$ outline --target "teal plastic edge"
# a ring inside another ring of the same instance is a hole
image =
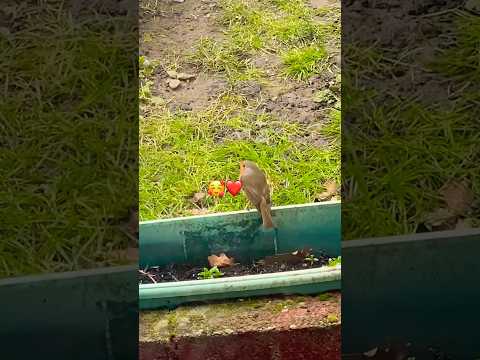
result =
[[[151,309],[165,307],[173,307],[187,302],[216,300],[234,298],[244,298],[262,295],[285,294],[299,293],[304,294],[314,294],[324,291],[339,290],[341,286],[341,265],[334,267],[326,267],[269,274],[251,275],[219,279],[184,281],[176,283],[148,284],[139,286],[140,309]]]
[[[342,279],[342,317],[350,320],[342,324],[342,352],[347,353],[355,353],[364,351],[385,342],[388,338],[392,339],[407,340],[417,345],[427,345],[440,349],[452,358],[462,360],[480,358],[480,348],[477,336],[471,335],[478,333],[480,289],[477,282],[480,278],[480,228],[472,229],[445,231],[384,237],[350,240],[342,242],[342,259],[349,265],[343,268]]]

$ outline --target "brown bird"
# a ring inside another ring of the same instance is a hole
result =
[[[262,217],[264,228],[273,228],[274,226],[271,214],[271,207],[270,188],[267,182],[264,172],[253,162],[248,160],[240,161],[240,180],[242,184],[242,188],[250,202],[255,206]]]

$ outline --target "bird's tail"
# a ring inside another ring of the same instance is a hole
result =
[[[264,198],[263,197],[260,206],[261,214],[263,222],[263,226],[266,228],[274,228],[274,226],[271,214],[271,210],[269,206],[267,204]]]

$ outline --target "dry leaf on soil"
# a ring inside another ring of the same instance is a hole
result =
[[[440,193],[448,208],[456,214],[459,215],[463,215],[470,209],[472,204],[474,200],[474,196],[473,192],[468,185],[468,182],[465,180],[461,182],[457,181],[452,181],[447,183],[440,189]]]
[[[191,201],[192,203],[197,204],[201,203],[206,197],[206,193],[202,192],[197,192],[192,196]]]
[[[221,253],[219,256],[215,255],[212,255],[208,257],[208,261],[211,268],[215,266],[220,267],[218,268],[232,266],[234,263],[234,258],[229,258],[225,253]]]
[[[323,186],[324,186],[326,190],[315,197],[315,202],[326,201],[331,200],[336,194],[338,190],[338,186],[336,182],[332,180],[328,180]]]
[[[439,227],[447,225],[451,225],[455,224],[456,220],[456,216],[453,212],[448,209],[444,208],[438,208],[426,215],[424,222],[425,226],[431,231]]]

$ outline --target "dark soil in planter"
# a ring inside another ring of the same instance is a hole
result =
[[[237,263],[228,267],[223,267],[219,269],[223,274],[220,278],[249,275],[273,273],[314,268],[318,268],[327,265],[330,257],[325,254],[315,254],[315,258],[319,260],[312,263],[305,261],[305,256],[296,256],[289,253],[287,254],[281,254],[267,257],[262,260],[248,264]],[[197,276],[206,266],[208,269],[208,263],[204,266],[198,266],[186,264],[170,264],[166,266],[153,266],[139,272],[139,284],[145,284],[193,280],[202,280]]]

